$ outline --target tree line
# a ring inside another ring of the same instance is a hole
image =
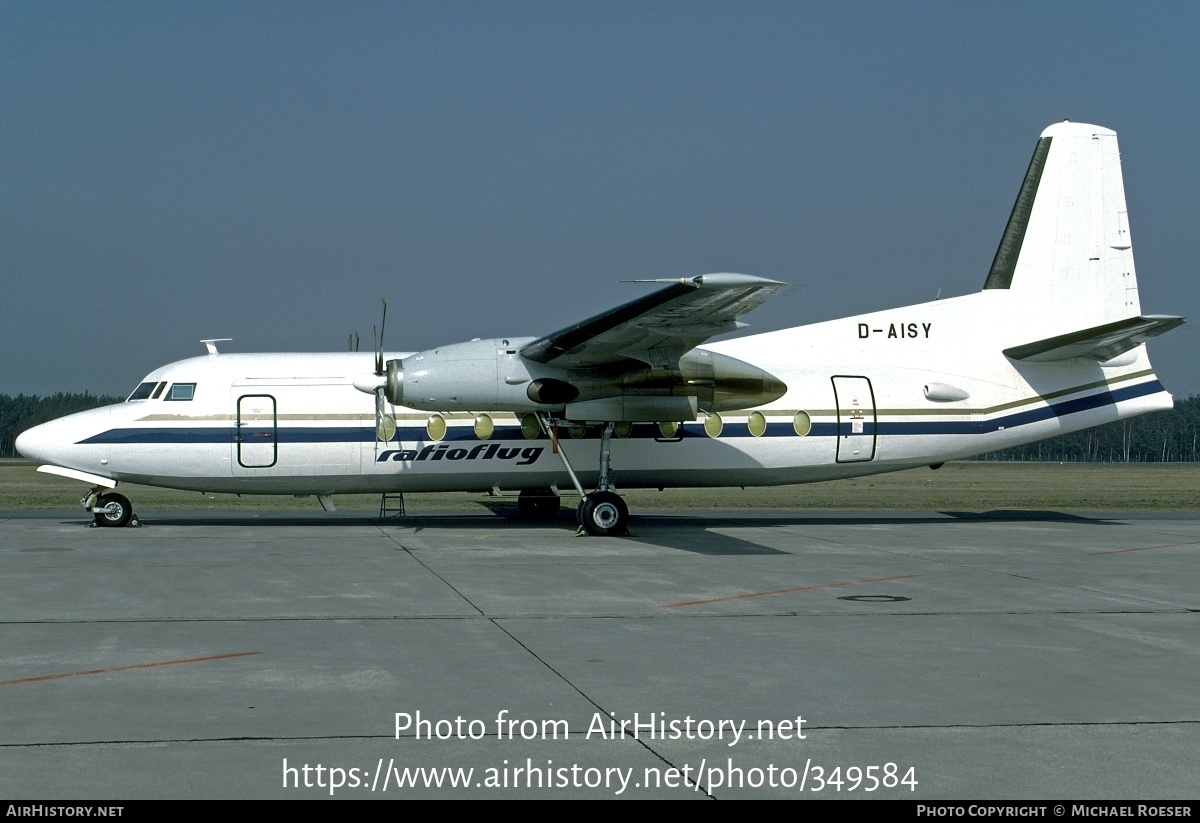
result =
[[[0,393],[0,458],[16,456],[14,442],[17,435],[31,427],[58,417],[101,406],[121,402],[123,397],[94,395],[86,393],[59,393],[43,397],[22,394],[14,397]]]
[[[1200,394],[1176,402],[1173,410],[1152,413],[1077,432],[990,453],[977,458],[983,460],[1082,462],[1194,462],[1200,459]],[[122,401],[121,397],[93,395],[86,393],[60,393],[44,397],[33,395],[0,395],[0,457],[16,457],[14,443],[17,435],[30,427],[68,414]]]

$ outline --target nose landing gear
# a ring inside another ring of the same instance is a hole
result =
[[[123,527],[129,525],[135,526],[139,525],[128,498],[118,493],[112,493],[98,494],[99,489],[92,489],[82,502],[86,510],[93,515],[95,526],[110,527]]]

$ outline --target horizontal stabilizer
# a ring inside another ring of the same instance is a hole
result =
[[[1003,353],[1011,359],[1033,362],[1061,361],[1077,358],[1087,358],[1102,362],[1112,359],[1185,322],[1183,317],[1153,315],[1134,317],[1005,349]]]

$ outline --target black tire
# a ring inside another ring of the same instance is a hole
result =
[[[580,524],[588,534],[596,536],[612,536],[628,534],[628,508],[624,500],[614,492],[600,491],[582,497],[577,512]]]
[[[95,523],[100,526],[111,527],[125,527],[133,516],[131,502],[121,494],[111,493],[102,495],[98,499],[93,512]]]
[[[538,520],[547,520],[555,518],[561,509],[561,499],[552,489],[527,489],[520,492],[518,498],[518,510],[525,517]]]

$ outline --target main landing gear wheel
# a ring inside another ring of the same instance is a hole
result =
[[[125,527],[134,515],[130,501],[121,494],[112,493],[102,495],[97,499],[96,504],[93,508],[93,514],[96,525],[107,527]]]
[[[531,519],[542,520],[553,519],[561,509],[561,498],[551,489],[545,489],[525,489],[520,492],[518,498],[518,510],[524,516]]]
[[[612,536],[628,534],[629,511],[625,501],[616,493],[609,491],[597,491],[582,497],[577,510],[579,523],[588,534],[596,536]]]

